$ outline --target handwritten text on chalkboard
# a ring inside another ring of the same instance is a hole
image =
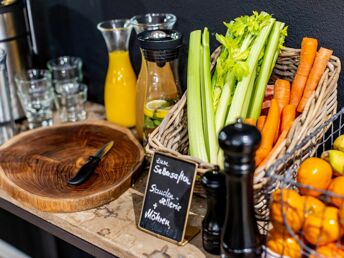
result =
[[[187,216],[195,177],[196,166],[195,164],[171,157],[160,153],[156,153],[153,158],[147,185],[144,204],[139,225],[139,227],[152,232],[171,239],[178,242],[182,241],[184,236]]]

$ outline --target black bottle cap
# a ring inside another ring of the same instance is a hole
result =
[[[219,134],[219,146],[223,149],[225,153],[239,155],[249,155],[253,153],[258,147],[260,143],[261,139],[261,135],[258,129],[254,126],[247,124],[243,123],[242,119],[238,119],[236,123],[227,126],[223,128]]]
[[[151,62],[155,62],[159,67],[163,67],[166,63],[178,59],[179,50],[182,45],[182,35],[180,32],[173,30],[151,30],[149,31],[144,31],[138,34],[138,38],[142,52],[146,60]]]

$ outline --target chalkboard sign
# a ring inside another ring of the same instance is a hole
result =
[[[195,182],[197,165],[191,162],[187,162],[183,160],[160,153],[155,153],[152,160],[147,183],[144,201],[139,224],[139,228],[177,243],[183,244],[188,215],[192,197],[194,182]]]

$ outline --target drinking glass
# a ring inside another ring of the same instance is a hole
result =
[[[43,126],[49,126],[53,124],[53,113],[54,93],[53,88],[51,82],[51,76],[48,70],[31,69],[18,74],[15,76],[15,80],[17,88],[18,95],[21,103],[23,107],[29,123],[29,128],[31,129]]]
[[[65,81],[72,80],[76,79],[79,82],[81,82],[83,78],[82,69],[82,62],[81,58],[77,57],[69,56],[60,56],[60,57],[53,59],[49,60],[47,63],[48,68],[52,74],[52,80],[54,84],[57,81]]]
[[[82,62],[81,58],[77,57],[69,56],[62,56],[57,58],[49,60],[47,63],[47,66],[51,74],[53,86],[56,88],[65,87],[73,88],[74,87],[78,87],[78,84],[74,84],[77,82],[81,82],[83,78],[82,69]]]
[[[11,105],[11,99],[9,83],[6,62],[6,53],[4,49],[0,49],[0,145],[2,144],[10,138],[15,134],[15,125]]]
[[[138,34],[146,30],[168,29],[173,29],[173,27],[176,23],[177,19],[175,15],[170,13],[146,13],[148,14],[144,14],[133,16],[130,20],[131,25],[134,27],[136,33]]]
[[[73,122],[78,121],[85,120],[87,116],[85,105],[87,98],[87,86],[84,84],[78,84],[71,88],[67,86],[65,87],[61,87],[55,91],[56,95],[57,102],[59,107],[59,117],[62,122]]]

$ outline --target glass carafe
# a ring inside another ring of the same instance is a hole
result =
[[[178,60],[179,50],[182,44],[182,36],[180,32],[169,30],[155,30],[151,31],[144,31],[137,36],[140,43],[141,50],[143,54],[146,71],[145,81],[142,82],[143,84],[142,88],[146,89],[143,98],[143,140],[146,141],[149,134],[158,126],[159,126],[163,119],[178,100],[181,92],[179,83],[178,70]]]
[[[131,127],[135,126],[136,117],[135,113],[136,95],[136,77],[130,60],[128,48],[131,31],[132,27],[128,19],[119,19],[115,20],[105,21],[98,24],[97,28],[101,31],[106,43],[109,53],[109,61],[105,84],[105,93],[104,97],[105,105],[106,117],[108,121],[114,122],[127,127]]]
[[[172,29],[177,20],[175,15],[166,13],[147,13],[149,14],[139,15],[135,16],[130,19],[131,24],[135,30],[136,34],[140,33],[147,30],[168,29]],[[137,85],[136,90],[137,91],[136,98],[136,127],[138,136],[142,141],[143,137],[144,113],[144,109],[143,109],[145,97],[146,87],[145,89],[146,81],[146,75],[147,71],[143,56],[142,58],[141,66],[137,81]],[[154,66],[149,69],[154,69]]]

